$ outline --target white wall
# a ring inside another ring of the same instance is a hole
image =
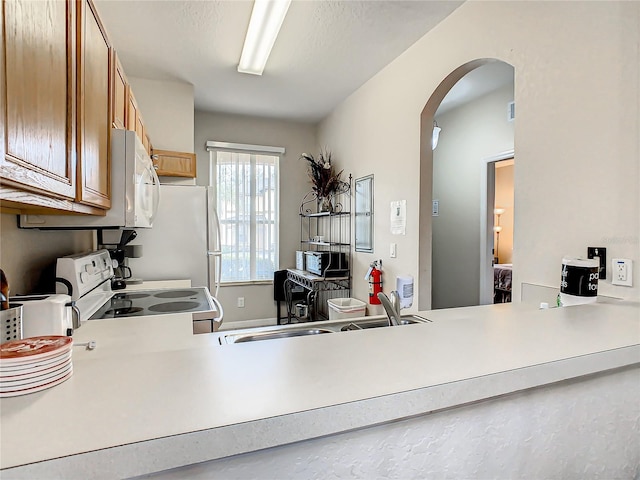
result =
[[[194,90],[193,85],[187,83],[155,80],[131,77],[128,79],[141,112],[147,133],[155,149],[194,153]]]
[[[433,154],[433,198],[439,200],[439,215],[432,218],[432,263],[433,267],[432,308],[460,307],[479,304],[481,236],[481,189],[482,173],[486,166],[485,159],[513,148],[514,123],[507,121],[507,104],[513,100],[513,85],[508,85],[436,117],[438,125],[442,128],[438,145]]]
[[[299,156],[304,152],[317,152],[316,125],[252,117],[203,112],[196,111],[195,116],[195,152],[197,156],[198,185],[208,185],[209,177],[209,154],[205,148],[206,141],[211,140],[230,142],[284,147],[286,151],[280,161],[280,226],[279,231],[280,241],[279,260],[281,269],[295,266],[295,251],[300,249],[300,231],[299,208],[302,197],[309,191],[311,186],[308,179],[304,162],[299,161]],[[255,319],[275,319],[276,312],[272,285],[258,285],[223,286],[219,297],[225,309],[225,327],[230,323]],[[237,297],[245,297],[245,307],[240,309],[237,305]]]
[[[358,281],[372,257],[385,258],[386,279],[394,279],[397,273],[430,273],[430,262],[419,265],[419,243],[431,244],[431,216],[423,217],[422,238],[418,235],[420,188],[429,194],[430,174],[420,180],[420,119],[423,108],[440,83],[457,68],[477,59],[496,58],[515,66],[515,100],[517,111],[515,127],[515,197],[514,300],[519,300],[521,282],[558,286],[562,255],[585,255],[587,246],[607,247],[609,256],[632,258],[637,266],[640,258],[639,91],[640,2],[467,2],[352,95],[319,125],[319,144],[328,145],[355,176],[376,173],[375,202],[377,225],[374,256],[357,254],[354,272],[356,297],[365,295],[367,284]],[[386,214],[390,200],[407,199],[408,224],[406,237],[390,237]],[[600,293],[624,297],[640,297],[640,268],[635,268],[633,288],[612,286],[609,279],[600,283]],[[398,259],[388,260],[388,245],[392,240],[398,242]],[[417,285],[418,292],[430,292],[430,285]],[[422,152],[428,162],[431,153]]]
[[[0,220],[0,267],[5,273],[10,284],[10,295],[32,293],[45,269],[52,266],[59,257],[92,250],[95,235],[93,231],[58,231],[22,230],[17,227],[17,215],[2,214]],[[46,293],[54,293],[55,287]]]

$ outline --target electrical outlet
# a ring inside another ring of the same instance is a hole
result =
[[[238,297],[237,300],[237,307],[240,308],[244,308],[245,306],[245,298],[243,297]]]
[[[632,260],[628,259],[612,259],[612,284],[615,285],[628,286],[632,286],[632,278],[633,274],[632,269]]]
[[[587,252],[587,258],[590,259],[597,258],[599,261],[599,280],[603,280],[606,279],[606,248],[602,247],[588,247]]]

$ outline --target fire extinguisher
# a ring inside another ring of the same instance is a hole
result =
[[[382,276],[381,268],[382,260],[376,260],[370,264],[369,270],[365,276],[365,280],[368,280],[369,284],[369,303],[373,305],[377,305],[381,303],[377,295],[378,293],[382,292],[382,281],[381,274]]]

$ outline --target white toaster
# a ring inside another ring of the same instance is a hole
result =
[[[74,329],[74,324],[77,327],[80,323],[79,312],[77,308],[69,295],[63,294],[44,294],[40,295],[32,295],[11,297],[11,302],[23,304],[22,319],[23,338],[39,336],[58,335],[72,336]]]

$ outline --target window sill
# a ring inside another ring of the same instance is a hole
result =
[[[221,288],[227,287],[244,286],[251,286],[270,285],[274,284],[272,280],[255,280],[251,281],[247,281],[225,282],[221,282],[220,285]]]

